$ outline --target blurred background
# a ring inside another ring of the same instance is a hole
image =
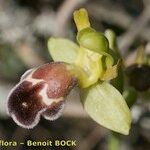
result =
[[[129,136],[114,136],[114,133],[100,126],[87,116],[82,107],[79,100],[78,89],[74,89],[69,95],[63,116],[56,121],[52,122],[42,119],[38,125],[33,130],[28,130],[18,127],[7,114],[6,109],[6,102],[7,96],[12,87],[18,82],[20,77],[27,69],[35,67],[48,62],[52,61],[47,48],[47,41],[50,36],[61,37],[65,37],[75,41],[76,28],[72,16],[73,10],[83,7],[88,10],[92,25],[96,30],[104,32],[108,28],[113,29],[117,35],[118,45],[124,61],[126,69],[134,63],[137,50],[140,46],[144,47],[146,57],[150,55],[150,0],[0,0],[0,139],[7,140],[15,140],[19,142],[24,142],[29,139],[34,140],[41,141],[49,139],[52,140],[77,140],[77,147],[55,147],[51,149],[55,150],[61,149],[68,150],[150,150],[150,88],[137,92],[137,100],[131,109],[132,111],[133,121],[131,131]],[[5,148],[0,147],[0,150],[13,149],[19,150],[36,149],[31,147],[29,148],[24,145],[20,145],[14,149],[13,147]],[[135,81],[141,80],[142,83],[149,82],[150,77],[148,72],[150,69],[146,69],[146,73],[142,72],[143,74],[147,74],[147,77],[142,76]],[[150,61],[148,65],[148,61],[146,65],[149,68]],[[132,82],[131,86],[135,87]],[[49,149],[51,148],[40,148],[43,149]]]

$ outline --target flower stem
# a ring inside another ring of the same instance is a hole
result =
[[[117,134],[112,133],[109,138],[108,145],[108,150],[120,150],[121,148],[121,140],[119,135]]]

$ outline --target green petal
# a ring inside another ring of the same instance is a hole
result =
[[[75,59],[76,60],[78,53],[78,49],[79,49],[78,45],[77,45],[73,42],[69,40],[62,38],[50,38],[48,41],[48,48],[49,52],[52,57],[54,61],[60,61],[70,63],[74,63]]]
[[[100,79],[103,80],[111,80],[117,77],[118,75],[118,69],[121,61],[119,59],[117,63],[117,64],[106,69],[105,73],[103,75]]]
[[[116,35],[114,31],[110,29],[107,29],[105,32],[105,36],[106,36],[109,42],[109,48],[111,49],[115,52],[118,57],[120,57],[120,53],[118,48],[117,39]]]
[[[115,32],[113,30],[109,29],[108,28],[105,32],[105,36],[106,36],[109,42],[109,45],[110,49],[115,50],[113,51],[118,51],[117,41]]]
[[[106,66],[107,68],[112,67],[113,63],[114,65],[114,60],[112,56],[110,54],[103,52],[102,55],[106,56],[106,61],[105,59]]]
[[[96,122],[105,127],[111,130],[127,135],[129,134],[129,132],[131,121],[131,116],[130,111],[125,101],[120,93],[110,84],[106,82],[102,82],[104,83],[98,83],[86,89],[83,89],[81,92],[81,100],[83,104],[84,108],[87,112]]]

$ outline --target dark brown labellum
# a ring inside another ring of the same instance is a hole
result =
[[[76,79],[75,78],[70,72],[68,69],[69,64],[63,63],[50,63],[39,67],[35,69],[32,69],[26,72],[21,78],[20,82],[13,88],[8,97],[8,111],[11,116],[16,123],[21,126],[25,128],[32,128],[38,124],[41,115],[45,118],[49,120],[54,120],[58,118],[61,114],[62,111],[64,107],[64,102],[65,98],[73,87],[74,87],[76,83]]]
[[[51,106],[44,112],[42,114],[43,117],[48,120],[55,120],[60,117],[64,108],[65,103],[62,101],[61,102],[53,104],[51,105],[53,106]]]

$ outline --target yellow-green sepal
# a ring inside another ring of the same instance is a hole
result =
[[[81,89],[81,101],[83,104],[83,106],[84,108],[91,118],[101,125],[113,131],[121,133],[128,136],[130,128],[131,124],[131,114],[129,109],[123,97],[117,89],[116,89],[110,84],[106,82],[98,83],[97,81],[97,83],[85,89]]]
[[[53,38],[55,37],[51,38],[48,41],[48,49],[50,54],[54,61],[60,61],[68,63],[74,63],[77,58],[79,49],[79,46],[73,42],[67,39],[63,38]]]

